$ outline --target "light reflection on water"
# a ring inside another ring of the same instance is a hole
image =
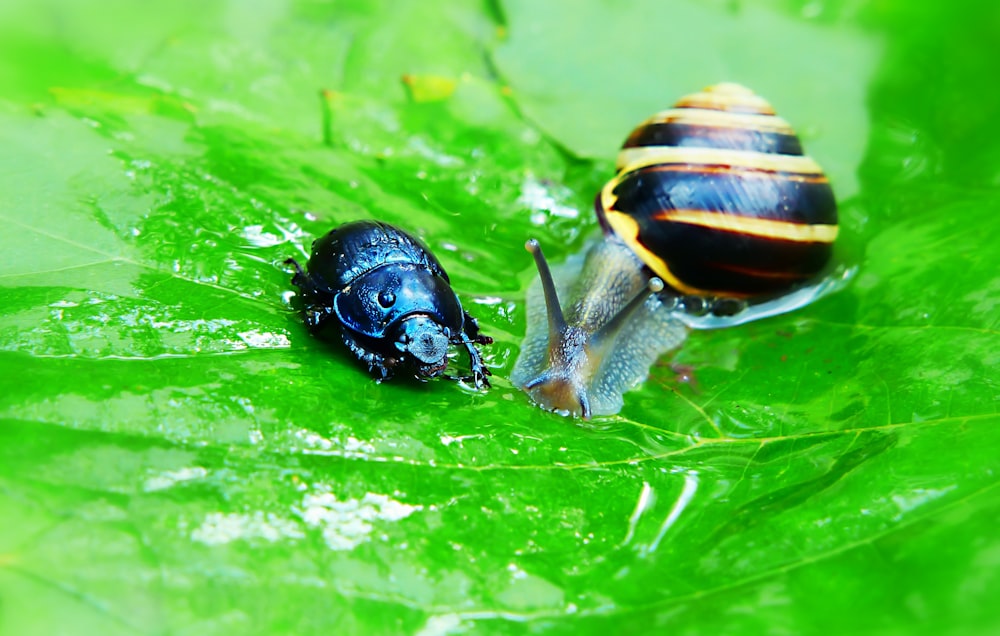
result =
[[[672,505],[665,513],[652,539],[646,542],[636,542],[633,548],[640,556],[645,557],[656,551],[663,539],[692,501],[699,487],[699,476],[697,471],[689,470],[683,473],[683,485]],[[649,482],[644,481],[638,495],[634,509],[628,520],[628,529],[621,546],[630,545],[636,537],[639,524],[647,526],[651,523],[655,525],[660,517],[655,517],[657,508],[657,494]],[[642,533],[648,536],[648,532]]]
[[[199,466],[193,466],[191,467],[185,467],[171,471],[165,471],[147,478],[143,486],[143,491],[150,492],[171,488],[180,483],[206,478],[209,474],[206,468]]]
[[[540,226],[546,224],[552,216],[567,219],[577,219],[580,215],[580,210],[563,202],[573,199],[573,194],[568,188],[528,175],[521,185],[521,193],[515,203],[530,210],[530,220],[533,225]]]
[[[655,500],[652,493],[652,489],[648,481],[644,481],[641,491],[637,500],[635,508],[629,519],[627,533],[623,541],[623,545],[629,544],[634,536],[636,528],[640,518],[652,504]]]
[[[225,544],[240,540],[244,541],[261,540],[273,543],[282,539],[303,539],[305,535],[294,521],[261,511],[250,513],[227,513],[215,512],[207,514],[201,524],[191,532],[190,536],[193,541],[212,546]]]
[[[907,492],[898,493],[891,496],[891,501],[898,507],[899,512],[892,520],[899,521],[908,513],[920,507],[930,503],[944,496],[958,488],[958,484],[951,484],[940,488],[915,488]]]
[[[284,227],[281,223],[274,223],[269,226],[273,231],[268,231],[263,224],[251,224],[244,227],[240,233],[241,237],[245,239],[250,246],[256,248],[270,248],[286,244],[300,245],[307,244],[309,235],[303,231],[296,223],[288,223],[288,227]]]
[[[308,527],[320,531],[327,546],[332,550],[349,550],[368,540],[377,522],[397,522],[425,508],[421,505],[411,505],[400,502],[382,494],[368,493],[359,499],[349,498],[342,500],[329,492],[323,492],[321,487],[319,492],[305,494],[301,507],[296,513]]]
[[[371,539],[376,527],[402,520],[417,512],[424,510],[424,506],[406,504],[383,494],[369,492],[359,498],[337,498],[326,484],[315,484],[304,493],[299,504],[292,507],[290,516],[258,510],[244,513],[211,512],[204,516],[200,524],[190,532],[190,540],[210,546],[221,545],[239,541],[262,541],[273,543],[284,540],[297,541],[307,538],[311,534],[318,534],[331,551],[348,551]]]
[[[38,357],[76,357],[96,359],[156,358],[267,349],[287,349],[291,347],[289,334],[246,318],[182,318],[188,312],[183,306],[168,306],[152,300],[140,298],[127,298],[95,292],[72,291],[62,298],[49,303],[47,308],[34,308],[11,314],[6,322],[13,327],[0,348],[31,354]]]
[[[684,476],[684,484],[681,492],[662,523],[657,534],[654,539],[645,549],[640,551],[644,554],[648,554],[656,550],[662,540],[668,531],[676,522],[693,498],[698,487],[698,479],[696,471],[689,471]]]

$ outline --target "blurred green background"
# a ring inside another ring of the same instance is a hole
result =
[[[1000,249],[1000,6],[990,2],[480,1],[13,0],[0,8],[0,634],[167,634],[758,633],[1000,634],[1000,416],[998,412]],[[839,260],[859,270],[848,289],[793,314],[723,331],[693,333],[679,351],[658,363],[618,416],[581,423],[538,410],[506,380],[524,332],[524,293],[535,273],[522,243],[536,236],[555,262],[577,251],[596,232],[592,196],[611,174],[617,147],[636,123],[684,94],[722,80],[743,82],[771,100],[831,176],[843,210]],[[340,349],[309,338],[292,306],[286,257],[304,255],[313,239],[341,222],[365,216],[397,223],[424,238],[445,265],[465,305],[497,343],[485,349],[495,388],[484,394],[447,381],[375,383]],[[695,380],[684,382],[670,365],[692,366]]]

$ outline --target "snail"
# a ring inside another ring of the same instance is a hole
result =
[[[721,83],[680,99],[672,108],[654,115],[629,134],[617,159],[617,173],[598,193],[594,206],[604,235],[586,251],[551,271],[536,240],[525,245],[535,260],[540,277],[528,292],[527,333],[510,379],[544,409],[585,417],[616,414],[623,406],[622,394],[647,376],[649,367],[660,355],[682,344],[689,328],[717,328],[754,320],[799,308],[834,288],[825,280],[838,230],[836,203],[829,182],[816,162],[804,154],[797,135],[787,122],[776,116],[770,103],[739,84]]]
[[[375,221],[356,221],[341,225],[315,241],[305,269],[292,258],[285,261],[296,269],[291,282],[300,289],[303,298],[305,323],[314,335],[335,324],[345,345],[379,381],[389,379],[400,369],[409,369],[420,380],[441,376],[448,365],[447,354],[449,345],[463,345],[468,355],[475,388],[490,386],[487,376],[491,375],[474,344],[492,344],[492,338],[479,334],[478,323],[462,307],[441,264],[423,243],[396,226]]]

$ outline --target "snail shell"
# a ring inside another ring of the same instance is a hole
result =
[[[623,404],[622,394],[647,376],[650,365],[662,354],[681,345],[689,327],[712,328],[759,319],[805,305],[831,288],[819,281],[827,267],[838,231],[835,199],[825,175],[812,159],[804,155],[798,138],[787,122],[776,116],[769,103],[742,86],[724,82],[683,98],[672,108],[648,119],[628,137],[618,157],[618,173],[601,190],[594,205],[605,235],[581,257],[575,256],[551,272],[536,241],[527,242],[541,275],[528,292],[528,329],[510,379],[543,408],[585,417],[618,413]]]
[[[738,84],[723,83],[681,99],[673,108],[657,114],[632,131],[618,157],[618,174],[606,184],[599,195],[598,212],[604,224],[625,241],[666,285],[684,294],[739,298],[773,296],[793,289],[821,274],[832,256],[832,245],[838,233],[836,202],[830,184],[817,163],[802,152],[801,143],[789,123],[777,116],[769,103]]]

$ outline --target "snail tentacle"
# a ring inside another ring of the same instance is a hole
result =
[[[566,323],[552,277],[550,269],[542,251],[539,242],[535,239],[529,239],[525,245],[526,250],[532,254],[538,270],[547,309],[550,336],[550,340],[557,338],[566,330]]]
[[[592,347],[599,345],[602,341],[615,336],[633,313],[643,306],[649,296],[664,290],[664,285],[661,279],[654,277],[648,281],[646,286],[633,297],[631,301],[590,337],[590,342]]]

